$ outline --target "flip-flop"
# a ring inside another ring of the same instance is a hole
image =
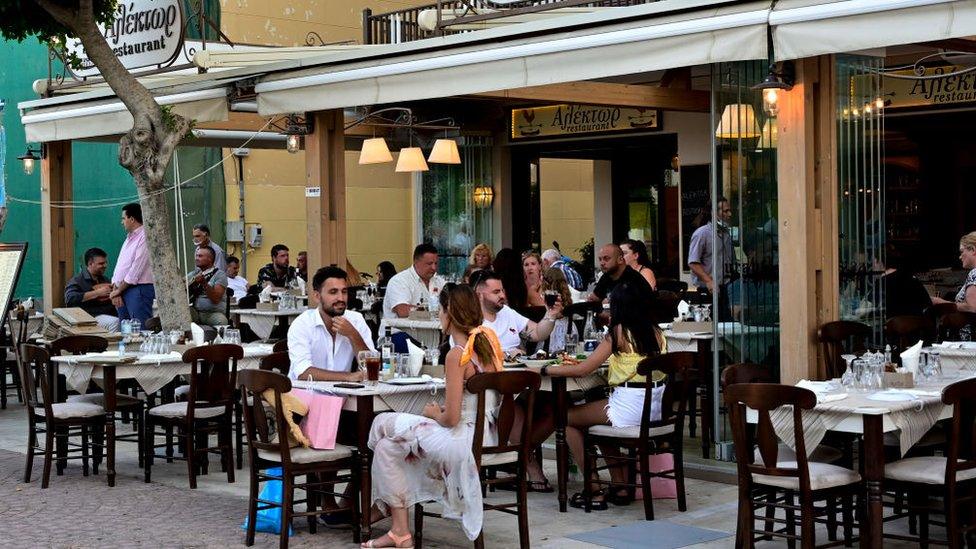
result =
[[[606,494],[604,490],[600,490],[593,493],[591,497],[590,509],[593,511],[601,511],[609,509],[606,499]],[[576,492],[571,498],[569,503],[572,507],[580,509],[585,509],[585,498],[582,492]],[[597,497],[602,497],[605,499],[597,500],[592,500]]]

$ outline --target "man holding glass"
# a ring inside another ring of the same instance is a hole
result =
[[[361,314],[347,309],[347,294],[346,271],[334,266],[320,268],[312,278],[311,291],[319,306],[304,312],[293,321],[288,331],[289,356],[291,364],[289,376],[294,380],[339,381],[355,382],[362,381],[364,376],[362,372],[353,370],[353,362],[358,352],[366,350],[374,351],[370,330]]]

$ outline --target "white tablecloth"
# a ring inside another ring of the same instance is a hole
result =
[[[425,405],[429,402],[434,401],[443,404],[444,381],[435,379],[431,382],[423,384],[401,385],[396,385],[380,382],[375,385],[357,389],[335,387],[336,382],[314,381],[293,381],[293,386],[327,394],[346,397],[374,396],[374,412],[391,411],[421,414]],[[343,409],[356,412],[355,398],[347,398]]]
[[[428,348],[437,348],[440,344],[442,334],[441,329],[440,321],[436,319],[428,320],[401,318],[395,319],[383,319],[380,324],[380,338],[385,332],[385,328],[388,326],[397,330],[405,332]]]
[[[763,338],[778,333],[778,328],[770,326],[755,326],[747,325],[737,322],[718,322],[717,326],[718,340],[721,349],[725,349],[734,360],[745,360],[751,357],[741,357],[740,353],[744,350],[748,351],[761,346]],[[714,340],[714,335],[710,332],[675,332],[668,329],[663,332],[668,344],[668,352],[687,351],[697,352],[699,340]]]
[[[253,332],[262,339],[266,339],[270,336],[274,326],[278,324],[280,317],[287,317],[289,322],[307,310],[305,309],[296,309],[273,311],[248,310],[239,310],[235,313],[239,316],[239,321],[248,324]]]

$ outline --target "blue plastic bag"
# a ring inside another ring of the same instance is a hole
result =
[[[281,525],[281,507],[276,507],[256,511],[256,520],[255,531],[268,533],[279,534]],[[282,482],[279,480],[268,480],[258,495],[260,500],[275,502],[281,504],[283,497],[283,493]],[[282,469],[278,467],[267,470],[266,474],[274,476],[282,476]],[[248,525],[248,517],[246,517],[241,529],[247,530]],[[293,530],[289,525],[289,536],[293,535]]]

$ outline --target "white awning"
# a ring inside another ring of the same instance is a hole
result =
[[[667,3],[661,2],[630,8],[617,8],[615,12],[625,23],[616,22],[594,27],[573,27],[571,15],[558,20],[567,30],[504,41],[470,44],[383,59],[351,60],[268,77],[256,86],[259,114],[266,115],[310,111],[463,95],[497,90],[603,78],[680,67],[767,57],[767,23],[771,1],[763,0],[716,8],[703,6],[710,2],[697,2],[698,9],[684,9],[678,13],[666,11]]]
[[[874,48],[962,37],[976,34],[976,0],[779,0],[770,15],[769,22],[772,29],[774,53],[777,60],[796,59],[824,54],[859,51]]]

